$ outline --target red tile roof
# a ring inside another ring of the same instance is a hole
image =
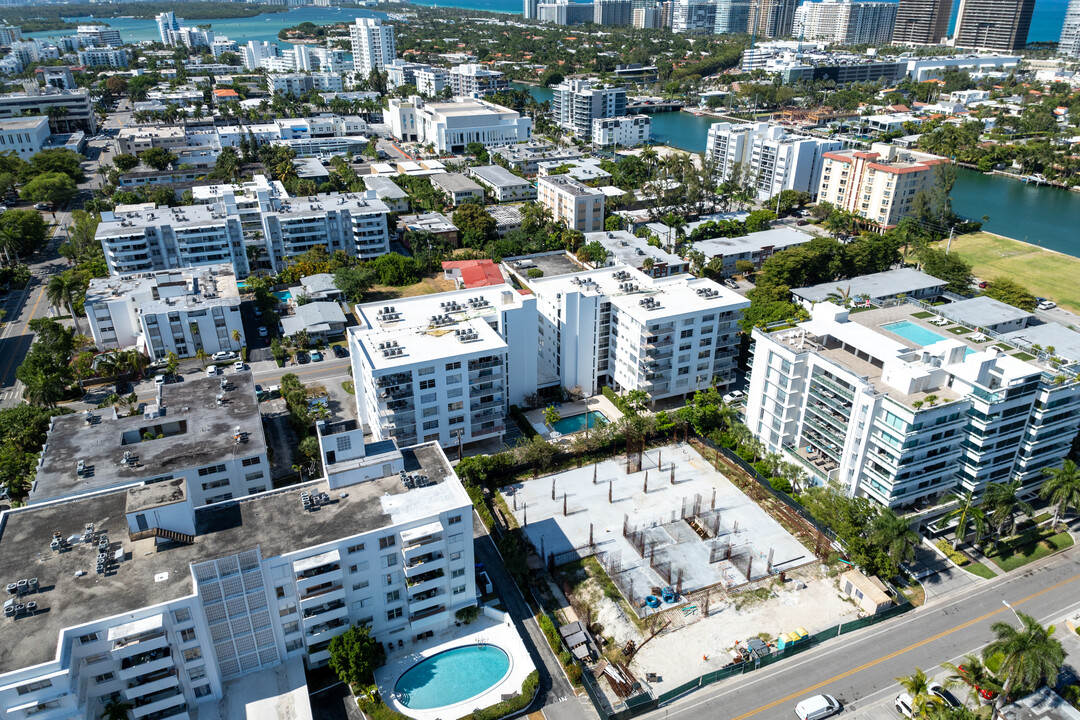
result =
[[[470,288],[503,284],[505,280],[498,268],[490,258],[481,260],[447,261],[442,263],[443,270],[459,270],[465,287]]]

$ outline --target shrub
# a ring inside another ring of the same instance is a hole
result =
[[[967,565],[970,561],[965,555],[953,549],[949,543],[944,538],[935,543],[936,547],[940,550],[955,564],[960,567]]]
[[[741,459],[748,463],[753,463],[755,456],[752,450],[746,447],[741,446],[737,448],[736,453]]]
[[[555,652],[559,652],[561,645],[561,638],[557,629],[551,619],[546,613],[542,613],[539,617],[538,623],[550,645]]]
[[[615,393],[611,388],[604,386],[601,390],[603,395],[610,401],[625,415],[634,415],[636,414],[633,409],[629,407],[624,398]]]
[[[532,425],[525,416],[523,411],[515,405],[510,405],[510,411],[511,417],[518,425],[525,437],[530,438],[538,434]]]
[[[572,684],[577,685],[581,683],[582,670],[580,666],[575,663],[566,668],[566,671],[568,678]]]
[[[541,269],[537,268],[532,268],[527,271],[528,278],[533,279],[543,277],[544,273]]]
[[[789,480],[782,477],[776,476],[769,478],[770,485],[775,489],[786,494],[791,494],[792,490],[792,486]]]
[[[408,716],[399,713],[385,705],[380,699],[376,698],[375,700],[367,700],[361,699],[358,703],[359,707],[369,720],[409,720]]]
[[[533,700],[539,684],[539,678],[538,671],[534,670],[525,679],[522,684],[520,693],[512,698],[500,702],[488,707],[463,716],[460,720],[495,720],[520,711],[528,707]]]

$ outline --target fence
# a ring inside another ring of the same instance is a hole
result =
[[[879,623],[910,611],[914,606],[906,602],[872,616],[837,625],[809,636],[807,641],[781,650],[777,650],[763,657],[728,666],[701,676],[659,695],[656,699],[657,706],[665,704],[689,692],[736,675],[744,674],[805,651],[827,640]]]

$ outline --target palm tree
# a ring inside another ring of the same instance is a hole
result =
[[[205,369],[207,363],[205,362],[209,356],[203,347],[199,347],[194,356],[202,365]]]
[[[1056,526],[1060,518],[1067,514],[1070,508],[1075,509],[1080,506],[1080,472],[1073,460],[1065,460],[1062,468],[1045,468],[1042,474],[1048,478],[1044,483],[1040,491],[1040,497],[1047,500],[1055,506],[1053,525]]]
[[[51,304],[58,309],[62,306],[66,306],[72,318],[76,334],[79,332],[78,323],[72,300],[73,295],[79,288],[79,282],[72,273],[65,272],[51,277],[46,288],[46,295]]]
[[[125,701],[118,697],[114,697],[104,705],[102,714],[100,716],[101,720],[129,720],[130,716],[130,712],[134,706],[129,702]]]
[[[0,227],[0,249],[4,254],[8,265],[19,265],[18,251],[22,244],[22,240],[20,236],[14,232],[13,228],[9,226]],[[14,263],[11,259],[14,258]]]
[[[911,697],[911,706],[913,717],[924,717],[931,706],[942,702],[941,698],[929,692],[930,680],[921,668],[916,668],[913,675],[896,678],[900,685]]]
[[[23,397],[29,404],[41,407],[54,408],[63,397],[63,383],[56,373],[48,373],[43,370],[39,370],[25,382]]]
[[[915,548],[920,540],[919,536],[910,526],[909,522],[890,508],[883,507],[873,520],[870,535],[871,542],[884,550],[897,569],[903,563],[913,559]]]
[[[999,710],[1015,687],[1035,689],[1056,679],[1064,662],[1065,652],[1061,643],[1053,637],[1055,626],[1044,627],[1034,618],[1023,613],[1016,613],[1021,625],[1019,629],[1006,622],[996,622],[990,627],[997,637],[983,648],[982,654],[984,661],[998,654],[1003,658],[997,675],[1004,679],[1002,691],[995,704]]]
[[[651,399],[647,391],[636,389],[628,392],[624,398],[628,406],[639,412],[646,408]]]
[[[238,352],[241,348],[240,340],[241,336],[238,329],[234,329],[231,334],[232,340],[237,343],[237,350]]]
[[[954,493],[944,498],[944,503],[957,503],[954,507],[943,516],[936,525],[939,530],[948,526],[953,520],[957,520],[952,546],[954,550],[967,537],[969,524],[973,526],[975,531],[975,543],[977,544],[985,532],[985,516],[983,510],[976,505],[972,490],[964,493]]]
[[[826,300],[840,305],[844,307],[848,306],[850,302],[851,287],[849,285],[847,288],[837,287],[835,291],[831,292],[826,296]]]
[[[996,530],[999,537],[1003,535],[1007,525],[1010,529],[1009,535],[1014,535],[1017,517],[1021,511],[1029,515],[1033,514],[1033,508],[1029,503],[1019,498],[1018,494],[1022,486],[1020,479],[1006,483],[991,483],[984,488],[983,501],[983,506]]]
[[[945,663],[941,666],[950,672],[947,684],[964,685],[968,690],[968,699],[977,707],[980,703],[984,692],[991,693],[1001,692],[1001,687],[982,661],[975,654],[969,654],[964,656],[963,662],[959,664]]]

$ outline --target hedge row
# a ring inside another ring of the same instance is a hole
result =
[[[533,427],[531,423],[527,419],[523,411],[517,405],[510,405],[510,415],[517,424],[526,438],[530,438],[539,434]]]
[[[534,669],[525,679],[522,684],[520,693],[512,698],[463,716],[460,720],[495,720],[507,716],[525,709],[532,703],[539,684],[539,673]]]
[[[624,415],[629,416],[637,414],[627,404],[624,399],[607,386],[603,386],[601,390],[603,395],[615,405]]]
[[[955,564],[960,567],[967,565],[970,561],[966,556],[956,550],[954,550],[947,540],[941,539],[935,543],[936,547],[943,553]]]

